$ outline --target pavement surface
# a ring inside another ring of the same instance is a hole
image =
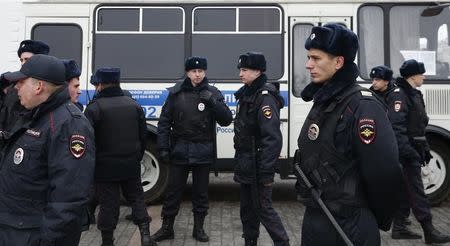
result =
[[[205,221],[205,230],[210,237],[210,241],[206,243],[197,242],[192,237],[193,219],[192,212],[190,179],[184,193],[180,211],[176,219],[174,228],[175,232],[175,239],[159,242],[158,246],[243,246],[242,227],[239,215],[239,185],[233,182],[231,174],[220,173],[218,178],[211,174],[209,187],[210,203],[209,213]],[[273,193],[274,207],[279,214],[286,229],[292,245],[300,246],[301,234],[301,225],[305,208],[297,202],[294,187],[294,180],[284,180],[276,179]],[[125,220],[125,215],[130,214],[132,209],[122,205],[118,225],[114,233],[115,241],[115,246],[140,246],[140,236],[136,226],[130,221]],[[450,234],[450,203],[447,199],[440,207],[432,207],[433,223],[441,232]],[[79,246],[101,246],[101,233],[93,224],[89,231],[83,232]],[[423,240],[392,240],[389,232],[381,232],[382,246],[407,246],[426,245]],[[151,235],[162,225],[160,215],[162,204],[155,204],[148,207],[148,213],[153,219],[151,226]],[[273,246],[272,240],[262,225],[258,246]],[[411,230],[421,233],[420,224],[411,216],[412,223]]]

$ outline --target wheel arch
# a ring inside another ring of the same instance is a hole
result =
[[[426,134],[432,136],[441,138],[449,143],[450,143],[450,131],[447,130],[439,126],[433,125],[428,125],[426,129]]]

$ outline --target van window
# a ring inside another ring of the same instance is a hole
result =
[[[450,12],[448,7],[444,9],[439,15],[427,17],[421,16],[422,11],[427,7],[424,6],[394,6],[389,13],[390,27],[390,56],[391,65],[395,75],[399,75],[399,69],[404,60],[411,59],[415,59],[424,63],[426,71],[425,75],[426,79],[441,80],[448,79],[450,74],[449,68],[450,58],[450,49],[448,35],[448,28],[450,24]]]
[[[49,45],[50,49],[49,55],[64,59],[74,59],[81,68],[82,64],[82,31],[81,27],[77,24],[62,24],[44,23],[40,23],[33,26],[31,36],[33,40],[39,40],[44,42]]]
[[[97,10],[96,21],[96,31],[94,35],[94,70],[103,66],[117,67],[121,68],[121,74],[124,82],[141,82],[147,80],[170,79],[175,79],[183,77],[184,73],[185,44],[184,27],[185,14],[183,9],[178,7],[161,7],[137,7],[135,8],[101,7]],[[138,21],[136,27],[131,28],[131,23],[135,23],[140,19],[143,21]],[[130,25],[126,25],[120,22],[124,18],[124,22],[130,23]]]
[[[283,42],[283,34],[281,29],[282,17],[282,13],[280,7],[270,6],[264,6],[252,7],[248,6],[236,7],[208,7],[198,7],[193,10],[192,31],[192,55],[208,57],[208,78],[219,80],[234,80],[238,79],[238,71],[236,67],[239,55],[245,52],[250,51],[262,52],[265,56],[267,61],[267,69],[266,73],[269,79],[280,79],[283,75],[283,59],[284,55]]]
[[[363,6],[358,13],[358,19],[359,23],[358,28],[358,32],[360,44],[359,55],[359,60],[360,76],[365,79],[370,79],[369,73],[373,67],[385,64],[384,51],[384,37],[385,39],[384,30],[383,11],[381,7],[377,6]]]

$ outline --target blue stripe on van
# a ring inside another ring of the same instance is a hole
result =
[[[168,95],[168,91],[164,89],[165,90],[129,90],[133,97],[140,105],[157,106],[162,106],[164,103]],[[228,106],[236,106],[236,101],[234,96],[235,90],[225,90],[221,91],[224,96],[226,102]],[[91,98],[95,95],[94,90],[83,90],[80,96],[80,103],[86,105],[89,100],[88,98]],[[285,101],[286,106],[288,106],[288,91],[281,91],[281,94]]]

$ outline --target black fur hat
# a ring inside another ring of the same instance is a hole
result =
[[[406,78],[410,77],[414,75],[420,74],[424,74],[426,71],[423,63],[421,62],[419,62],[414,59],[410,59],[405,61],[400,68],[400,73],[402,77]]]
[[[81,71],[75,60],[66,60],[64,59],[62,60],[65,66],[65,71],[66,81],[69,81],[74,78],[80,77],[81,73]]]
[[[29,52],[35,54],[41,54],[48,55],[50,50],[48,45],[45,43],[40,41],[34,40],[23,40],[20,44],[17,52],[19,59],[23,52]]]
[[[310,36],[306,39],[305,44],[305,48],[308,50],[312,48],[321,50],[327,53],[337,56],[343,56],[345,64],[354,61],[359,47],[358,38],[356,34],[349,29],[340,24],[332,23],[321,26],[315,26],[312,30]]]
[[[105,83],[120,83],[120,68],[103,67],[98,69],[97,70],[95,74],[95,81],[98,83],[96,84]]]
[[[382,66],[377,66],[373,68],[372,69],[370,73],[370,78],[374,79],[375,78],[376,78],[388,81],[392,80],[393,72],[389,67],[381,65]]]
[[[90,80],[90,84],[95,85],[93,86],[97,86],[99,84],[97,78],[96,79],[95,74],[93,74],[92,76],[91,74]]]
[[[21,68],[20,70],[15,72],[9,73],[4,75],[5,79],[13,82],[22,80],[31,77],[36,79],[45,81],[57,85],[61,85],[66,84],[65,75],[65,67],[63,62],[59,59],[55,57],[41,54],[37,54],[32,56]]]
[[[240,55],[239,58],[237,67],[238,69],[243,68],[248,68],[258,70],[265,72],[266,70],[266,61],[264,56],[262,53],[254,52],[247,52],[247,53]]]
[[[194,69],[200,69],[207,70],[207,60],[206,58],[193,56],[194,57],[189,57],[185,62],[185,71],[188,71]]]

